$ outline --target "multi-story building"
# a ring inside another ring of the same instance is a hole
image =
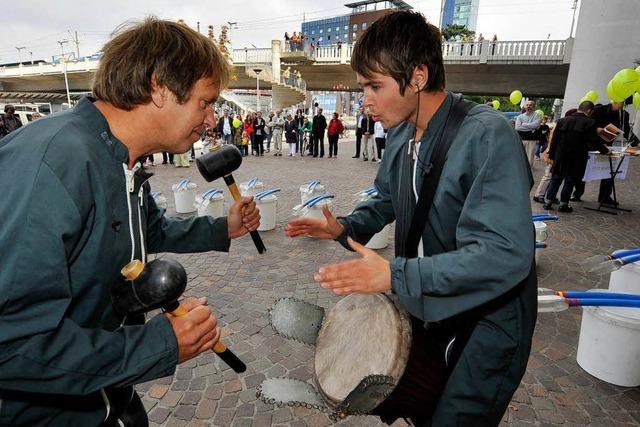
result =
[[[343,43],[353,43],[357,38],[361,34],[374,22],[381,17],[395,10],[402,9],[411,9],[411,6],[401,0],[390,0],[386,1],[378,0],[365,0],[344,5],[349,8],[352,11],[348,14],[330,18],[312,21],[303,22],[301,28],[302,33],[308,35],[309,39],[316,42],[320,45],[328,45],[335,44],[339,41]]]
[[[444,28],[452,24],[463,25],[474,32],[477,24],[479,0],[444,0],[442,14],[441,28]]]
[[[303,22],[301,28],[302,33],[308,35],[309,39],[321,46],[335,44],[339,41],[343,43],[352,43],[378,19],[396,10],[413,9],[410,5],[401,0],[364,0],[353,3],[345,4],[345,7],[352,9],[350,13],[332,18]],[[338,88],[335,92],[312,92],[309,98],[314,100],[325,110],[325,114],[330,114],[337,110],[340,114],[353,115],[357,110],[360,94],[347,91],[342,91]]]

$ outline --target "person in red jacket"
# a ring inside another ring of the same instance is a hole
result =
[[[330,121],[327,132],[329,144],[329,158],[337,157],[338,149],[338,141],[339,135],[344,131],[344,127],[339,117],[337,112],[333,112],[333,117]]]

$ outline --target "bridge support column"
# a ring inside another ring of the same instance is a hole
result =
[[[272,75],[276,81],[280,82],[281,76],[281,40],[272,40],[272,46],[271,44],[272,52]]]
[[[609,102],[606,92],[606,86],[615,73],[623,68],[635,68],[640,48],[640,40],[637,36],[637,21],[640,14],[640,2],[624,0],[610,0],[606,1],[592,0],[583,0],[581,3],[575,39],[572,47],[571,60],[564,97],[563,114],[568,109],[577,107],[580,99],[590,90],[595,90],[601,95],[597,102],[605,103]],[[636,114],[631,106],[629,110],[632,117]],[[636,115],[636,130],[639,121]]]

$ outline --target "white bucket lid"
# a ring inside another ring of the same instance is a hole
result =
[[[583,307],[584,311],[607,322],[612,322],[627,327],[640,330],[640,308],[626,307],[619,307],[598,306],[594,307]],[[588,292],[600,292],[604,293],[613,292],[617,292],[607,289],[593,289]]]
[[[256,204],[267,204],[274,203],[278,198],[275,194],[271,194],[259,199],[255,199]]]
[[[175,183],[177,184],[172,185],[172,191],[179,191],[192,190],[196,188],[197,188],[197,184],[192,182],[189,182],[186,186],[186,188],[182,188],[180,183]],[[180,189],[178,189],[180,186],[181,188]]]
[[[248,182],[244,182],[240,184],[240,188],[244,189],[253,188],[262,188],[264,187],[264,183],[261,181],[256,181],[255,184],[250,187],[250,183]]]
[[[547,225],[545,222],[539,221],[535,221],[537,222],[534,222],[535,231],[537,232],[540,231],[544,231],[547,229]]]
[[[321,184],[317,184],[315,188],[313,189],[309,189],[309,185],[308,183],[300,186],[300,191],[306,193],[311,193],[325,190],[325,186]]]
[[[220,200],[224,200],[224,196],[223,193],[217,193],[215,194],[206,200],[210,200],[211,202]],[[198,195],[197,195],[195,199],[197,203],[202,203],[204,200],[202,196],[204,195],[200,194]]]

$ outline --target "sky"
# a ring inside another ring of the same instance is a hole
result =
[[[228,22],[236,22],[230,34],[232,48],[270,47],[270,40],[282,38],[285,31],[299,31],[302,19],[313,20],[342,15],[350,11],[342,5],[350,1],[338,0],[239,0],[234,1],[180,0],[112,0],[99,2],[92,0],[24,0],[11,3],[0,16],[0,64],[35,59],[51,60],[52,55],[79,50],[82,57],[99,51],[113,30],[124,22],[141,19],[149,15],[175,20],[181,19],[194,28],[200,22],[201,32],[206,34],[208,25],[213,25],[217,37],[220,26]],[[571,26],[573,0],[480,0],[476,33],[482,33],[486,39],[497,33],[499,40],[567,39]],[[434,23],[438,24],[441,0],[404,0]],[[74,43],[76,32],[79,46]]]

